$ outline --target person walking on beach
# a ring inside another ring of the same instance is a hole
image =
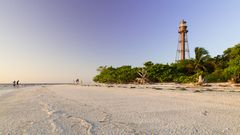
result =
[[[79,79],[76,79],[76,84],[79,84]]]
[[[17,87],[19,84],[19,79],[16,83]]]
[[[16,85],[16,81],[14,79],[13,84],[14,88]]]

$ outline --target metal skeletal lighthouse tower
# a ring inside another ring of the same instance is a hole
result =
[[[176,61],[180,61],[178,60],[184,61],[185,59],[189,59],[190,57],[188,42],[187,35],[188,32],[186,22],[185,20],[182,20],[179,25],[179,29],[178,32],[179,34],[178,47],[176,55]]]

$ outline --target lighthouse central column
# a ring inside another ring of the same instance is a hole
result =
[[[185,60],[185,33],[183,33],[185,32],[181,33],[181,60]]]

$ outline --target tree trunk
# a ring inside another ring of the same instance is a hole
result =
[[[204,80],[201,74],[200,76],[199,74],[198,85],[202,85],[204,82]]]

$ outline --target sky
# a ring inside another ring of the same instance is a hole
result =
[[[8,83],[17,80],[26,83],[47,82],[51,83],[60,82],[71,82],[75,79],[78,78],[84,82],[91,82],[93,77],[97,74],[96,69],[100,66],[120,66],[125,65],[142,66],[144,62],[149,61],[156,63],[173,63],[175,59],[178,42],[178,28],[179,22],[183,19],[187,20],[188,30],[188,39],[191,57],[194,57],[194,47],[203,47],[208,50],[211,56],[222,54],[225,49],[231,47],[240,42],[240,14],[239,10],[240,0],[234,0],[229,1],[223,0],[203,0],[199,1],[187,0],[82,0],[0,0],[0,83]]]

